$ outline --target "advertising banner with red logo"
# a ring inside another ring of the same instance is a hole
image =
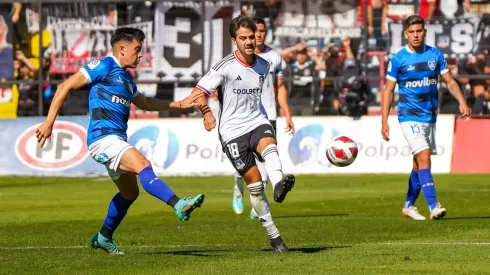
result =
[[[51,141],[45,144],[44,148],[39,148],[35,134],[36,129],[45,119],[41,117],[0,120],[0,138],[1,142],[0,157],[0,174],[7,175],[60,175],[75,176],[99,174],[105,173],[105,169],[102,165],[98,165],[89,156],[86,144],[88,117],[59,117],[54,126]]]
[[[349,117],[298,117],[294,120],[297,131],[293,137],[282,132],[285,122],[281,117],[278,121],[278,148],[284,171],[295,174],[360,173],[408,173],[412,166],[412,156],[411,151],[402,134],[396,117],[390,117],[390,142],[383,141],[380,134],[380,117],[364,117],[359,120],[354,120]],[[43,118],[24,118],[13,120],[0,120],[2,147],[0,158],[0,174],[41,175],[107,175],[104,166],[94,161],[88,154],[86,143],[86,128],[88,124],[88,117],[60,117],[55,125],[51,142],[41,149],[38,145],[35,136],[35,131]],[[208,133],[204,128],[201,119],[179,119],[161,119],[129,120],[127,142],[143,153],[150,161],[157,175],[191,176],[234,175],[234,168],[223,152],[216,128]],[[453,141],[454,116],[439,116],[436,131],[436,139],[438,155],[433,157],[432,172],[437,173],[447,173],[451,171],[451,165]],[[345,135],[351,138],[358,144],[359,152],[356,161],[351,165],[343,168],[332,166],[326,158],[326,147],[329,140],[335,135]]]
[[[490,173],[490,149],[488,136],[490,136],[490,120],[486,119],[471,119],[469,120],[457,120],[456,122],[454,146],[454,151],[452,163],[452,173]]]

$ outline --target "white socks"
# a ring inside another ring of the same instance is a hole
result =
[[[259,219],[266,230],[270,239],[276,238],[280,235],[271,217],[270,212],[269,204],[265,195],[262,182],[257,182],[247,186],[249,190],[250,194],[250,198],[252,205],[259,217]]]
[[[264,187],[264,191],[266,190],[267,186],[268,176],[266,170],[265,162],[261,162],[258,160],[256,160],[256,165],[261,175],[262,180]]]
[[[235,177],[234,195],[234,196],[240,199],[241,198],[243,197],[244,183],[244,179],[237,173],[236,172]]]
[[[273,186],[274,187],[279,182],[283,179],[282,165],[280,161],[277,149],[277,146],[274,144],[270,144],[265,148],[261,154],[263,159],[265,160],[265,167],[268,175]]]

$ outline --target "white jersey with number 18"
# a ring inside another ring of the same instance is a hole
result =
[[[217,90],[220,104],[220,114],[218,120],[218,129],[221,141],[225,143],[235,138],[245,134],[251,131],[262,124],[270,124],[262,110],[261,105],[261,97],[263,87],[269,72],[270,65],[266,60],[257,55],[255,63],[251,66],[242,62],[234,52],[221,60],[202,78],[195,87],[209,95]]]
[[[282,58],[280,54],[272,48],[265,46],[265,50],[256,54],[268,61],[270,65],[269,73],[269,77],[267,77],[264,87],[262,95],[262,104],[265,110],[268,119],[273,121],[277,120],[277,113],[275,95],[275,89],[274,85],[276,78],[283,78],[282,65]]]

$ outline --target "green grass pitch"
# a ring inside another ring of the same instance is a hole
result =
[[[258,220],[248,220],[250,205],[246,190],[245,211],[242,215],[235,215],[231,208],[233,177],[163,178],[181,196],[192,196],[202,192],[207,196],[203,207],[196,210],[189,222],[180,222],[170,208],[142,190],[140,197],[134,204],[115,235],[116,242],[126,254],[122,256],[107,255],[104,251],[89,249],[90,238],[99,230],[111,198],[117,191],[108,178],[70,178],[0,177],[0,274],[263,274],[490,274],[490,183],[488,175],[434,175],[439,201],[449,210],[444,221],[415,221],[402,218],[401,211],[407,186],[407,175],[351,175],[347,176],[298,176],[296,185],[283,204],[273,203],[271,185],[267,190],[273,218],[283,238],[292,252],[286,255],[272,255],[266,233]],[[429,216],[422,194],[417,204],[423,216]]]

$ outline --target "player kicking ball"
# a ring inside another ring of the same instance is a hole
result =
[[[255,54],[255,41],[256,25],[253,20],[245,16],[239,16],[230,21],[229,32],[233,43],[237,46],[238,50],[227,56],[220,61],[201,79],[193,90],[193,94],[203,92],[211,96],[211,92],[217,90],[220,104],[220,112],[218,124],[219,137],[226,155],[247,184],[252,205],[269,236],[273,252],[284,253],[289,251],[282,239],[274,223],[270,213],[269,203],[265,195],[262,179],[255,161],[256,157],[261,161],[265,161],[265,168],[274,187],[274,201],[283,202],[287,194],[293,187],[296,179],[293,175],[283,175],[282,166],[278,154],[274,130],[269,121],[261,111],[261,98],[263,87],[270,71],[270,64],[263,58]],[[196,100],[204,117],[204,125],[206,130],[211,131],[216,125],[216,120],[203,97]]]
[[[141,50],[145,35],[141,30],[133,28],[119,28],[111,38],[111,43],[114,55],[93,61],[59,85],[51,105],[45,122],[40,125],[36,132],[36,136],[41,147],[50,139],[54,122],[61,107],[69,92],[76,90],[86,85],[90,87],[89,101],[90,117],[87,142],[89,151],[94,160],[105,166],[109,175],[116,185],[119,191],[110,202],[108,212],[101,229],[92,239],[91,244],[93,248],[99,248],[110,254],[124,254],[114,243],[113,234],[125,216],[128,210],[139,195],[138,178],[143,188],[149,193],[172,207],[181,221],[188,220],[192,211],[203,203],[204,195],[200,194],[193,198],[180,198],[160,179],[156,176],[148,159],[134,147],[127,143],[127,122],[129,117],[131,102],[141,109],[151,111],[161,111],[173,108],[188,108],[196,106],[195,100],[202,97],[202,93],[195,93],[179,102],[172,102],[148,98],[139,93],[136,86],[127,72],[126,68],[136,68],[142,55]]]
[[[254,18],[257,28],[255,35],[256,43],[255,53],[269,62],[270,66],[269,74],[265,81],[262,91],[261,102],[263,109],[273,128],[275,134],[277,134],[276,125],[277,116],[275,90],[276,89],[278,94],[277,99],[279,105],[283,111],[286,119],[286,126],[285,131],[292,135],[296,131],[292,120],[288,102],[288,95],[286,87],[283,81],[282,64],[282,57],[278,52],[269,47],[264,43],[267,35],[266,22],[261,18]],[[232,203],[233,211],[237,214],[243,213],[244,206],[243,199],[244,180],[238,172],[235,175],[235,183],[233,191],[234,194]],[[264,193],[267,186],[268,177],[264,162],[256,161],[256,164],[260,172],[264,186]],[[252,207],[249,217],[253,219],[259,218],[257,213]]]
[[[383,95],[382,114],[382,126],[381,133],[385,141],[389,141],[389,132],[388,117],[393,98],[393,93],[396,83],[399,87],[398,118],[404,136],[412,150],[413,158],[413,169],[409,177],[408,190],[405,203],[402,212],[404,216],[417,220],[425,220],[426,218],[420,214],[415,206],[415,202],[422,189],[430,212],[430,218],[435,220],[443,218],[446,214],[446,209],[442,207],[436,198],[435,186],[431,172],[431,155],[437,154],[435,140],[435,127],[438,110],[438,78],[439,74],[446,83],[450,93],[458,100],[461,114],[464,119],[471,115],[471,110],[467,105],[459,86],[452,77],[442,53],[439,49],[424,44],[426,33],[424,20],[419,15],[412,15],[404,20],[404,36],[408,41],[408,45],[399,51],[392,57],[388,66],[386,87]]]

